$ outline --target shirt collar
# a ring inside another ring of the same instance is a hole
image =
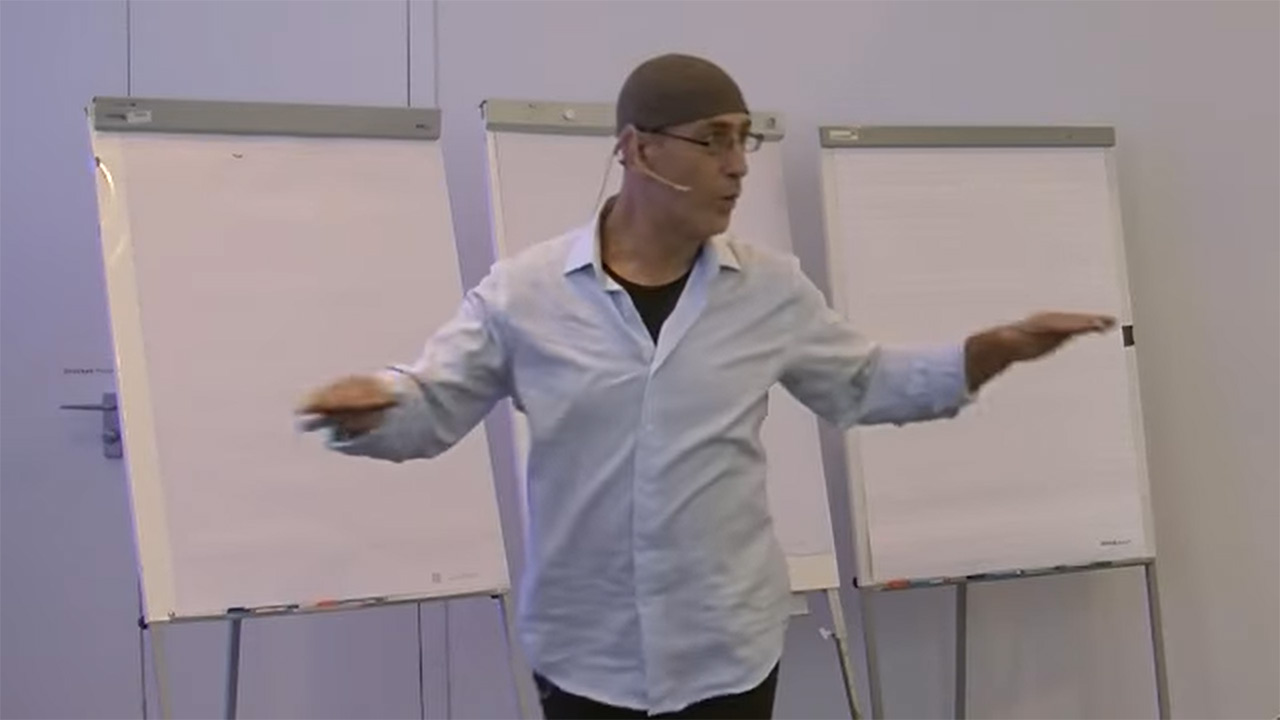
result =
[[[590,266],[594,267],[597,277],[607,277],[603,270],[601,254],[601,238],[600,229],[614,198],[610,198],[605,204],[600,212],[591,222],[580,227],[573,232],[573,241],[566,258],[563,271],[566,275]],[[737,254],[730,242],[731,233],[724,233],[711,237],[706,244],[709,254],[719,267],[740,271],[741,265]]]

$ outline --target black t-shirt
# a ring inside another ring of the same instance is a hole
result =
[[[627,291],[656,344],[661,327],[676,305],[693,268],[673,282],[657,286],[639,285],[621,277],[605,264],[605,271]]]

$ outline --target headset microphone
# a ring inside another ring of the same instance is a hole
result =
[[[686,193],[693,189],[689,186],[679,184],[660,175],[649,167],[642,157],[638,155],[635,160],[635,165],[644,175],[677,192]],[[622,147],[621,139],[614,149],[614,156],[625,166],[626,162]]]
[[[693,189],[689,186],[678,184],[660,175],[651,169],[641,158],[637,158],[636,164],[642,173],[654,180],[678,192],[685,193],[689,192]]]

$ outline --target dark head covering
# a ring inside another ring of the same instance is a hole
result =
[[[666,54],[647,60],[632,71],[621,88],[616,105],[616,128],[618,133],[629,124],[643,130],[652,130],[678,125],[728,113],[747,113],[748,109],[739,86],[723,69],[706,59],[682,54]]]

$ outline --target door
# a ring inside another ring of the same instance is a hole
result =
[[[0,330],[3,412],[0,427],[0,521],[2,561],[0,580],[0,717],[139,718],[146,686],[149,717],[160,716],[152,670],[143,671],[138,616],[137,577],[126,474],[121,460],[104,458],[99,412],[59,410],[62,404],[95,404],[114,389],[113,357],[99,244],[94,169],[84,108],[95,95],[185,96],[194,98],[397,104],[405,102],[405,9],[394,3],[131,3],[120,0],[1,0],[0,166]],[[413,717],[442,714],[447,698],[440,652],[444,618],[439,608],[410,606],[322,616],[249,620],[244,623],[239,708],[245,717]],[[222,713],[228,623],[201,622],[156,629],[164,651],[165,687],[176,717],[216,717]],[[428,641],[424,668],[418,665],[418,636]],[[420,673],[429,691],[419,696]]]
[[[142,712],[137,589],[126,480],[121,460],[103,457],[101,412],[59,410],[61,404],[95,404],[115,389],[100,256],[91,158],[83,108],[94,94],[125,93],[125,1],[46,2],[24,0],[0,3],[0,325],[0,705],[4,717],[137,717]]]

